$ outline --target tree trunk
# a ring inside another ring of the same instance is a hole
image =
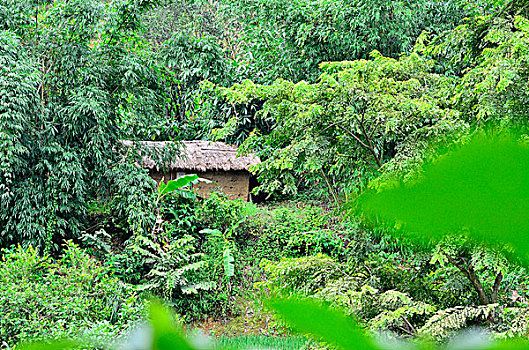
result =
[[[503,275],[501,271],[499,271],[495,279],[492,294],[491,301],[492,303],[496,303],[498,299],[499,289],[501,282],[503,278]]]
[[[481,282],[476,274],[474,269],[472,265],[468,264],[468,272],[470,277],[469,277],[471,282],[478,294],[478,295],[481,305],[487,305],[491,303],[481,283]]]
[[[463,258],[457,257],[455,258],[447,254],[446,255],[448,260],[460,270],[471,283],[474,289],[477,293],[481,305],[487,305],[491,303],[485,291],[481,282],[476,274],[474,269],[471,264],[466,262]]]

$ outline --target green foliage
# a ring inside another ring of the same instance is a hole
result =
[[[387,56],[396,58],[400,53],[411,49],[416,39],[423,30],[438,33],[454,28],[465,16],[486,11],[483,5],[454,0],[444,1],[362,1],[352,2],[333,0],[317,2],[311,1],[260,0],[211,2],[198,0],[182,2],[167,0],[144,16],[145,36],[158,47],[160,60],[167,69],[164,80],[167,85],[166,96],[166,123],[161,124],[162,131],[158,136],[164,138],[176,137],[184,139],[225,139],[231,143],[241,144],[256,127],[267,133],[270,123],[254,116],[261,108],[262,102],[257,99],[246,105],[228,103],[223,97],[198,88],[198,83],[205,79],[223,86],[245,79],[268,84],[279,78],[297,81],[304,80],[314,82],[320,74],[318,66],[321,62],[349,60],[369,57],[371,51],[376,50]]]
[[[468,327],[470,325],[483,323],[492,317],[497,306],[498,305],[493,304],[474,307],[458,307],[439,311],[432,317],[425,324],[419,331],[422,335],[439,339],[445,339],[455,334],[455,331]]]
[[[527,67],[527,62],[529,58],[529,22],[526,18],[517,16],[512,22],[502,23],[498,27],[491,25],[485,21],[490,27],[481,44],[486,47],[478,58],[478,64],[467,72],[460,83],[455,99],[461,110],[467,111],[468,115],[479,120],[488,120],[501,121],[505,124],[510,123],[517,125],[526,121],[524,106],[528,98],[523,85],[528,76]]]
[[[202,318],[206,313],[213,314],[223,317],[240,314],[241,299],[246,298],[254,300],[253,283],[263,279],[263,272],[258,263],[264,258],[275,260],[284,257],[301,257],[320,252],[344,257],[345,253],[344,244],[338,235],[339,229],[329,223],[329,217],[325,217],[321,208],[310,206],[298,207],[284,204],[277,207],[257,207],[253,204],[239,201],[230,201],[223,196],[214,193],[195,210],[197,227],[217,227],[217,229],[203,229],[198,236],[202,243],[200,250],[205,253],[208,265],[202,276],[216,282],[216,288],[193,302],[196,309],[194,317]],[[233,264],[233,276],[227,278],[226,272],[230,271]]]
[[[372,191],[363,197],[362,203],[367,215],[378,215],[384,220],[396,223],[419,240],[423,239],[422,232],[429,232],[428,239],[439,239],[447,234],[462,231],[476,241],[484,241],[490,244],[508,244],[508,250],[516,250],[520,258],[524,259],[528,247],[525,238],[526,226],[524,217],[518,214],[527,211],[525,198],[528,191],[525,180],[528,151],[526,144],[519,142],[512,136],[506,134],[490,138],[480,134],[469,142],[453,150],[425,167],[424,174],[417,181],[401,184],[390,184],[379,193]],[[417,206],[424,209],[417,212]],[[510,233],[517,232],[516,236]]]
[[[201,222],[204,228],[213,229],[223,232],[232,231],[237,226],[239,222],[244,220],[247,216],[246,211],[246,204],[240,200],[229,200],[223,193],[214,192],[207,197],[202,204],[197,210],[196,216],[198,221]],[[233,236],[237,234],[237,232],[233,232]]]
[[[370,339],[366,338],[362,331],[349,319],[346,318],[343,313],[323,306],[315,301],[294,299],[275,300],[270,303],[271,307],[281,315],[282,319],[303,333],[307,333],[319,339],[332,344],[339,348],[347,349],[352,348],[374,349],[383,348],[382,346],[373,343]],[[523,349],[527,347],[527,339],[520,338],[505,342],[494,343],[483,341],[477,345],[484,349],[491,348],[502,348]],[[467,320],[476,317],[482,317],[488,312],[484,311],[487,306],[482,306],[473,310],[461,311],[466,316],[468,316]],[[433,345],[426,343],[413,344],[403,342],[398,345],[403,348],[435,348]],[[457,348],[467,346],[465,338],[451,342],[447,348]],[[456,317],[450,321],[445,322],[452,325],[459,322],[456,320],[466,319],[459,314],[460,318]],[[489,310],[493,306],[488,306]]]
[[[218,22],[217,4],[202,0],[192,1],[163,0],[159,2],[158,6],[152,8],[142,16],[142,22],[144,29],[142,36],[159,46],[171,38],[174,33],[184,33],[194,37],[215,36],[223,35],[228,36],[229,33],[222,33],[222,23]]]
[[[153,195],[155,182],[151,179],[146,171],[139,171],[138,167],[130,161],[126,161],[118,164],[114,167],[112,172],[109,172],[112,189],[111,197],[103,198],[100,200],[96,199],[88,204],[89,208],[92,205],[102,205],[105,211],[96,213],[92,212],[92,220],[96,222],[91,227],[104,226],[104,220],[112,220],[112,228],[139,233],[149,232],[147,231],[156,224],[155,207],[156,202],[153,198]],[[98,218],[95,214],[102,214]]]
[[[225,234],[224,234],[218,230],[205,229],[200,231],[201,234],[207,235],[208,243],[212,245],[213,250],[218,250],[222,251],[222,255],[218,256],[216,260],[221,260],[224,273],[224,276],[228,279],[234,276],[235,268],[235,260],[233,256],[232,251],[234,248],[233,242],[231,240],[232,229]],[[215,260],[215,256],[211,258]]]
[[[364,319],[371,331],[390,330],[398,334],[409,336],[416,334],[418,325],[423,324],[427,317],[435,312],[435,307],[423,302],[417,302],[404,293],[393,290],[382,292],[368,285],[361,285],[367,277],[357,274],[348,274],[344,266],[323,255],[318,255],[305,258],[283,259],[276,264],[265,260],[261,263],[267,274],[267,280],[257,283],[255,287],[273,294],[285,295],[300,294],[322,300],[342,309],[349,315],[353,315]]]
[[[330,280],[342,277],[344,273],[339,265],[335,263],[332,259],[322,254],[300,258],[285,258],[276,263],[266,260],[261,261],[261,266],[269,276],[267,280],[256,284],[257,288],[281,295],[288,295],[294,292],[310,295],[327,284]]]
[[[494,334],[496,338],[501,339],[506,339],[516,337],[522,337],[527,335],[529,331],[529,320],[528,316],[529,308],[525,307],[520,308],[506,308],[502,310],[495,316],[501,318],[504,322],[503,327],[496,328]]]
[[[343,349],[359,348],[364,349],[384,349],[388,347],[374,341],[365,335],[361,327],[338,310],[332,309],[314,300],[295,298],[287,299],[273,299],[267,301],[268,306],[278,314],[285,321],[299,332],[310,336],[332,348]],[[172,314],[158,303],[152,302],[149,315],[151,331],[135,334],[135,342],[126,343],[121,349],[135,349],[139,343],[147,349],[219,349],[203,339],[191,339],[183,334],[180,326],[176,323]],[[494,343],[483,341],[478,344],[474,343],[484,349],[526,349],[528,340],[521,338]],[[36,343],[21,347],[23,349],[72,349],[77,347],[79,342],[62,340],[50,344]],[[418,347],[428,349],[436,348],[430,344],[424,343],[415,344],[402,342],[398,347],[414,349]],[[457,349],[467,345],[465,338],[451,343],[447,348]],[[248,343],[239,341],[229,342],[228,349],[238,349],[241,343]],[[283,342],[272,341],[272,345],[284,346]],[[267,342],[260,342],[260,345],[270,344],[270,337]],[[290,341],[285,343],[291,345]],[[252,346],[256,345],[252,341]]]
[[[152,334],[152,340],[149,341],[150,348],[154,350],[168,350],[187,349],[192,350],[193,348],[183,336],[180,329],[175,327],[173,319],[168,311],[161,306],[163,305],[156,303],[152,303],[149,315],[153,329]]]
[[[510,256],[514,255],[525,264],[526,260],[525,230],[517,225],[524,225],[523,214],[526,210],[519,196],[523,197],[525,192],[523,164],[528,153],[526,144],[512,134],[502,133],[487,136],[483,133],[479,133],[467,142],[452,149],[443,156],[424,166],[421,176],[413,181],[387,184],[364,195],[360,202],[368,218],[376,216],[387,224],[397,226],[419,243],[424,243],[426,239],[441,242],[436,249],[431,261],[443,265],[449,262],[466,277],[479,297],[480,306],[456,307],[438,311],[418,332],[439,339],[450,336],[455,331],[473,324],[486,324],[490,327],[500,327],[505,320],[499,311],[499,291],[508,263],[497,251],[501,249]],[[518,335],[524,332],[525,327],[523,321],[510,336]],[[493,275],[487,278],[486,271],[491,271]],[[489,289],[484,281],[491,283]],[[518,232],[515,238],[511,232]]]
[[[390,332],[391,336],[406,337],[423,337],[431,333],[436,340],[444,340],[454,335],[458,331],[473,325],[485,326],[498,337],[510,337],[522,335],[527,326],[524,316],[526,308],[508,308],[509,312],[502,315],[501,308],[496,304],[489,308],[474,305],[470,301],[468,306],[450,306],[444,309],[442,305],[448,305],[445,295],[450,299],[456,292],[446,283],[446,292],[435,291],[438,287],[428,280],[429,276],[422,276],[422,271],[406,270],[404,265],[400,279],[394,279],[383,270],[375,269],[376,265],[385,260],[373,261],[371,267],[366,267],[366,272],[357,270],[351,273],[351,267],[334,261],[322,255],[318,255],[305,258],[285,259],[275,263],[264,260],[262,264],[267,275],[264,281],[254,284],[260,291],[276,295],[288,296],[298,294],[321,300],[343,310],[347,315],[359,317],[365,323],[366,327],[377,334],[381,332]],[[377,283],[409,290],[409,294],[393,289],[377,289],[372,286]],[[506,331],[510,322],[517,322],[516,330]],[[396,265],[404,262],[389,263],[393,270],[401,270]],[[452,301],[456,305],[463,302],[463,298],[457,298]],[[490,309],[490,313],[482,315],[481,311]],[[468,282],[464,286],[464,291],[470,288]],[[426,295],[421,290],[424,286],[426,286]],[[436,301],[431,304],[428,299]],[[454,314],[453,319],[447,316]],[[435,271],[443,273],[443,269]],[[435,297],[436,292],[441,295]]]
[[[378,299],[379,307],[384,310],[369,321],[369,328],[376,331],[385,330],[390,330],[402,335],[409,336],[415,335],[416,331],[415,325],[427,316],[431,315],[435,311],[435,307],[426,303],[419,301],[414,301],[405,294],[397,291],[387,291],[380,295]]]
[[[186,299],[189,294],[196,294],[202,291],[212,290],[216,284],[205,279],[197,278],[207,265],[204,254],[197,251],[198,242],[196,238],[187,233],[182,233],[182,229],[175,225],[163,215],[171,198],[178,197],[185,199],[189,197],[180,195],[187,192],[182,187],[198,179],[197,175],[190,175],[166,183],[161,182],[158,189],[158,219],[152,230],[145,234],[135,234],[128,240],[124,252],[115,256],[113,260],[113,264],[117,270],[125,279],[135,283],[139,283],[138,289],[148,291],[172,303],[182,299]],[[174,211],[168,210],[173,215],[178,215]]]
[[[138,287],[139,290],[148,290],[168,300],[175,298],[180,294],[195,294],[202,290],[208,290],[215,286],[211,282],[190,283],[188,275],[204,267],[205,263],[202,253],[194,253],[195,248],[193,244],[195,240],[192,236],[187,235],[181,238],[168,241],[164,241],[160,239],[154,241],[147,237],[141,236],[136,237],[137,243],[133,244],[129,249],[140,255],[142,261],[149,267],[150,271],[145,275],[146,283]]]
[[[338,61],[368,58],[371,51],[377,50],[386,56],[395,57],[411,48],[422,30],[441,32],[454,28],[464,17],[473,12],[458,1],[393,1],[379,0],[345,1],[339,0],[317,1],[300,0],[296,1],[278,0],[271,1],[253,0],[239,2],[227,0],[224,10],[239,15],[239,20],[244,26],[241,34],[245,67],[248,72],[246,76],[261,83],[270,83],[279,78],[297,81],[303,80],[314,81],[319,75],[317,68],[320,63],[326,61]]]
[[[187,186],[192,183],[196,182],[199,178],[198,175],[185,175],[175,180],[170,180],[166,183],[163,181],[160,182],[157,190],[158,192],[158,196],[157,201],[159,202],[166,196],[170,193],[176,193],[182,196],[189,196],[190,192],[182,188]],[[203,180],[208,181],[210,180],[200,179]]]
[[[493,337],[504,338],[528,334],[527,299],[529,282],[525,270],[512,261],[527,259],[525,187],[526,135],[478,143],[469,136],[479,124],[490,120],[526,131],[527,32],[528,1],[388,1],[296,0],[200,1],[155,1],[5,0],[0,6],[0,246],[17,242],[38,247],[7,252],[7,297],[0,297],[0,307],[10,316],[0,322],[10,344],[34,335],[99,337],[98,347],[112,346],[103,342],[122,333],[140,311],[135,294],[77,248],[67,247],[65,258],[56,262],[45,254],[58,248],[63,237],[80,238],[94,256],[107,260],[118,276],[174,305],[185,320],[238,317],[239,327],[249,327],[248,312],[240,307],[256,298],[254,283],[262,292],[289,296],[301,293],[312,300],[271,300],[272,309],[302,333],[311,334],[326,346],[377,348],[360,330],[360,325],[376,334],[387,333],[390,338],[430,337],[439,342],[470,326],[483,326]],[[324,207],[282,205],[265,209],[216,194],[200,200],[181,187],[197,178],[193,175],[159,185],[157,194],[147,172],[138,168],[143,153],[121,139],[223,139],[259,154],[264,162],[255,167],[265,193],[288,195],[307,188],[314,197],[340,204],[368,188],[367,200],[383,220],[359,223],[365,215],[344,220]],[[152,334],[143,330],[145,348],[194,348],[194,342],[173,326],[173,317],[158,306],[152,306]],[[125,311],[107,305],[125,304],[126,292],[132,295]],[[344,313],[320,308],[317,299]],[[419,236],[424,245],[413,246],[408,240]],[[449,32],[467,15],[478,14]],[[29,268],[18,268],[22,261],[34,261]],[[411,46],[424,28],[430,33],[421,34],[413,52]],[[359,317],[358,326],[343,315]],[[458,139],[453,149],[444,148]],[[48,292],[50,300],[38,297]]]
[[[279,79],[267,87],[248,81],[235,85],[229,89],[221,89],[222,94],[231,102],[246,103],[260,98],[266,101],[258,116],[274,127],[272,131],[255,130],[245,142],[241,152],[252,151],[260,155],[264,162],[253,167],[261,183],[260,189],[269,192],[295,193],[299,179],[310,181],[311,186],[323,186],[339,203],[344,193],[365,187],[365,181],[387,161],[397,155],[398,161],[392,168],[405,169],[428,155],[428,142],[449,140],[467,127],[459,118],[459,113],[448,107],[448,97],[442,89],[449,88],[454,83],[452,79],[429,73],[432,62],[414,54],[395,60],[373,51],[371,59],[321,64],[323,73],[317,83],[310,84],[303,81],[297,84]]]
[[[264,258],[271,260],[278,260],[284,257],[303,257],[317,253],[321,253],[336,257],[343,257],[346,253],[346,244],[342,238],[348,234],[342,232],[343,226],[340,226],[340,221],[336,222],[332,212],[327,212],[323,208],[313,205],[294,205],[290,203],[272,207],[268,210],[264,210],[243,223],[240,227],[247,233],[246,240],[243,246],[248,249],[250,257],[254,257],[257,262]]]
[[[280,314],[282,319],[296,329],[299,333],[309,334],[319,340],[326,342],[335,346],[339,349],[351,349],[355,348],[372,349],[376,349],[369,338],[366,337],[362,329],[350,319],[345,316],[341,311],[326,308],[316,301],[290,298],[291,299],[280,299],[272,300],[268,303],[274,310]]]
[[[142,303],[131,286],[123,283],[111,275],[110,271],[73,243],[67,242],[61,259],[56,260],[46,255],[41,256],[36,249],[30,247],[26,249],[18,248],[4,251],[0,267],[0,337],[5,344],[12,346],[22,341],[46,338],[56,339],[64,337],[79,337],[83,340],[93,338],[100,344],[111,344],[117,336],[123,335],[142,314]]]
[[[1,207],[0,211],[1,245],[20,242],[51,250],[58,249],[62,237],[78,236],[88,225],[87,203],[116,193],[120,199],[131,199],[119,192],[123,189],[116,180],[126,176],[141,184],[136,190],[140,202],[145,202],[146,190],[152,191],[153,182],[144,177],[141,168],[124,166],[125,159],[120,155],[118,140],[126,135],[118,126],[122,115],[137,115],[148,104],[156,105],[159,100],[158,87],[143,80],[139,71],[157,71],[143,66],[138,53],[141,44],[135,34],[138,28],[135,18],[150,5],[149,1],[134,2],[118,1],[107,3],[96,1],[66,1],[57,0],[48,3],[25,1],[14,7],[16,18],[2,17],[4,29],[0,33],[0,65],[2,84],[0,119],[1,133],[0,169]],[[124,221],[134,225],[136,219],[129,210],[127,215],[119,208],[116,213],[125,214]],[[123,203],[116,199],[116,206],[135,206],[139,201]]]
[[[200,178],[196,175],[186,175],[175,180],[161,181],[158,187],[156,197],[153,201],[156,206],[156,221],[151,230],[147,232],[138,231],[126,242],[123,252],[110,257],[110,263],[115,269],[117,274],[125,280],[138,285],[138,290],[147,291],[173,304],[181,306],[181,311],[186,313],[188,305],[187,300],[189,296],[213,289],[216,284],[202,274],[208,263],[203,253],[198,251],[199,245],[197,238],[192,235],[195,223],[194,206],[189,204],[196,200],[196,196],[185,186],[197,181],[209,181]]]
[[[524,130],[525,114],[524,105],[527,100],[527,92],[524,86],[524,82],[527,78],[528,27],[527,23],[527,5],[525,1],[509,1],[504,4],[502,11],[496,14],[471,18],[453,31],[444,36],[432,38],[431,43],[423,48],[425,53],[437,58],[449,73],[462,76],[453,98],[455,105],[469,121],[495,121],[502,125],[510,125]]]
[[[229,80],[229,65],[219,44],[214,38],[206,36],[198,38],[187,32],[177,32],[160,46],[160,58],[171,73],[169,83],[167,87],[168,102],[166,111],[167,117],[173,120],[173,124],[177,129],[174,136],[180,139],[207,139],[211,130],[220,122],[215,120],[219,109],[222,105],[222,101],[214,101],[210,99],[206,92],[201,89],[199,85],[204,79],[220,84],[227,84]]]
[[[477,293],[480,303],[485,305],[491,303],[497,303],[501,298],[500,289],[504,275],[509,273],[509,262],[499,252],[482,246],[476,245],[462,237],[453,235],[446,238],[437,245],[431,259],[430,263],[434,264],[437,262],[442,266],[449,263],[458,268],[469,281],[471,285]]]
[[[263,348],[272,349],[293,350],[297,350],[303,347],[306,342],[306,339],[302,337],[276,337],[254,336],[238,336],[234,337],[220,337],[216,342],[216,348],[227,349],[246,349]]]

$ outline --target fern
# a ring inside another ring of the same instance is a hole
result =
[[[214,289],[216,286],[215,282],[206,281],[202,281],[202,282],[190,284],[181,287],[181,290],[183,294],[196,294],[201,290],[205,291]]]
[[[479,324],[483,323],[492,317],[497,309],[498,305],[496,304],[488,304],[490,305],[476,306],[467,306],[469,307],[460,306],[438,311],[432,316],[418,332],[421,335],[433,338],[439,340],[445,339],[452,335],[457,331],[473,324]]]
[[[421,316],[428,316],[435,312],[435,307],[423,302],[413,302],[409,305],[405,305],[392,311],[384,311],[369,321],[369,328],[374,331],[383,330],[391,330],[403,335],[410,336],[415,335],[417,332],[414,319]]]
[[[345,275],[342,266],[329,257],[323,254],[316,254],[318,255],[299,258],[284,258],[278,262],[263,260],[259,265],[271,276],[268,280],[261,282],[255,284],[256,288],[265,289],[281,294],[288,294],[292,292],[300,292],[307,295],[317,292],[324,287],[330,282]]]
[[[525,306],[526,307],[508,307],[501,309],[501,312],[496,313],[494,323],[491,328],[493,337],[497,339],[504,339],[518,337],[526,337],[529,333],[529,307]]]
[[[368,286],[364,289],[362,295],[355,291],[359,289],[359,283],[357,279],[353,277],[345,277],[329,282],[326,286],[315,294],[315,297],[322,300],[343,308],[345,312],[349,315],[355,314],[366,300],[368,298],[377,291]]]
[[[507,337],[527,336],[529,332],[529,308],[525,307],[517,310],[517,315],[514,320],[508,323],[509,329],[507,333]]]
[[[384,308],[391,310],[395,310],[401,307],[413,304],[413,300],[405,293],[394,290],[388,290],[380,295],[378,299],[379,305]]]
[[[107,253],[111,253],[111,235],[107,233],[104,229],[101,229],[96,231],[92,234],[88,232],[84,232],[80,237],[86,246],[91,246],[102,252]]]
[[[201,253],[193,253],[195,247],[193,245],[195,238],[186,234],[184,237],[168,242],[158,242],[148,237],[142,236],[137,236],[138,244],[133,247],[134,250],[144,257],[146,265],[150,266],[150,270],[146,277],[146,282],[138,287],[139,290],[147,290],[152,291],[166,298],[172,298],[175,293],[190,294],[195,294],[202,290],[211,290],[215,285],[213,282],[203,281],[196,283],[189,282],[190,273],[201,270],[206,264]]]

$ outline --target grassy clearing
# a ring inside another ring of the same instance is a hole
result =
[[[232,349],[270,349],[293,350],[301,349],[308,339],[301,337],[275,337],[257,336],[253,335],[251,336],[220,337],[217,341],[216,346],[217,349],[227,348]]]

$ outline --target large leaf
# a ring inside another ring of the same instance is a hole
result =
[[[149,316],[153,331],[152,350],[190,350],[194,349],[184,338],[180,330],[175,327],[170,312],[160,304],[156,302],[152,302],[150,308]]]
[[[377,192],[373,191],[365,194],[360,202],[360,206],[369,217],[393,224],[418,240],[440,239],[449,233],[465,233],[473,239],[491,245],[500,246],[517,253],[519,257],[529,262],[529,145],[518,141],[514,135],[505,135],[490,137],[482,135],[474,137],[470,142],[451,151],[424,168],[424,173],[420,180],[407,184],[397,183]]]
[[[224,252],[223,253],[223,259],[225,276],[229,278],[233,276],[234,274],[234,258],[229,248],[225,248]]]
[[[268,302],[269,307],[278,313],[281,319],[294,328],[298,332],[310,335],[318,340],[334,345],[341,349],[378,349],[359,326],[342,312],[328,308],[316,301],[307,299],[289,298],[291,299],[275,299]]]
[[[158,191],[159,195],[162,196],[166,194],[177,190],[191,183],[199,178],[198,175],[194,174],[192,175],[185,175],[175,180],[169,180],[165,185],[162,180],[159,186]]]
[[[217,229],[203,229],[199,231],[199,233],[204,234],[210,235],[219,238],[224,238],[224,237],[221,231]]]

